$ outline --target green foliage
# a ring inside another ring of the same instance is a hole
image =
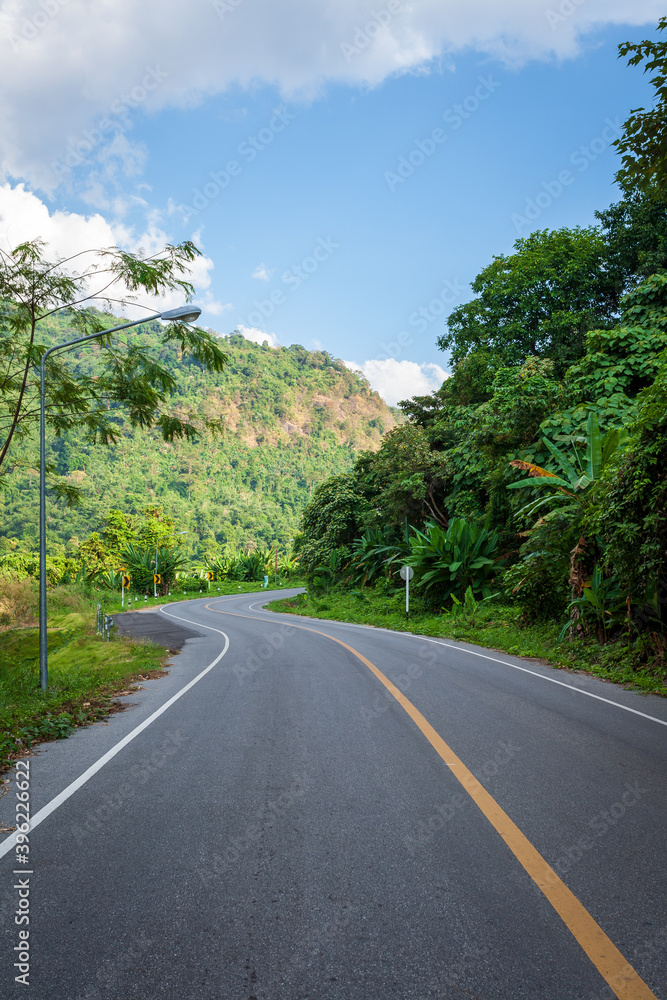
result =
[[[187,561],[183,552],[176,547],[165,545],[147,548],[140,548],[131,543],[121,554],[124,569],[129,573],[132,583],[132,589],[141,593],[152,592],[154,582],[153,578],[155,573],[159,574],[161,578],[161,583],[157,585],[158,593],[166,593],[176,577],[176,573],[186,565]]]
[[[265,574],[270,572],[274,555],[272,551],[261,550],[241,552],[228,550],[210,564],[210,569],[215,573],[216,579],[225,579],[237,581],[262,581]]]
[[[592,624],[599,642],[607,642],[610,630],[627,621],[628,613],[625,596],[617,578],[605,576],[603,568],[599,563],[594,568],[590,579],[584,584],[582,595],[569,603],[568,610],[576,609],[576,617],[570,617],[563,626],[559,635],[560,642],[568,630]]]
[[[502,580],[507,596],[522,610],[522,621],[547,621],[561,618],[566,609],[570,595],[569,578],[569,557],[563,544],[562,534],[545,538],[546,532],[540,532],[540,539],[531,539],[532,545],[521,546],[522,559],[506,570]],[[570,526],[566,523],[561,526],[566,532]],[[553,515],[547,515],[541,526]]]
[[[367,502],[365,509],[360,507],[359,516],[365,526],[390,526],[397,530],[402,530],[406,517],[410,524],[421,524],[427,519],[444,522],[446,518],[437,505],[446,472],[441,456],[432,450],[428,434],[419,426],[406,424],[391,431],[386,435],[378,452],[362,454],[355,464],[353,472],[359,491]]]
[[[316,488],[309,503],[305,508],[302,519],[302,528],[307,539],[300,551],[301,564],[307,576],[317,575],[322,576],[326,568],[331,566],[331,559],[342,560],[350,555],[350,545],[361,530],[368,506],[358,490],[352,476],[344,474],[328,480]]]
[[[570,367],[564,377],[569,388],[583,400],[599,400],[621,394],[631,398],[654,381],[658,367],[657,355],[667,347],[667,274],[654,274],[624,298],[621,325],[607,330],[592,330],[586,336],[586,354],[578,363]]]
[[[67,268],[72,259],[49,262],[43,258],[44,243],[38,240],[19,245],[10,252],[0,250],[0,363],[4,373],[0,379],[0,472],[6,474],[10,445],[25,438],[39,418],[39,366],[46,349],[120,325],[117,319],[99,312],[96,304],[128,304],[114,297],[117,285],[152,295],[177,290],[188,300],[195,290],[185,278],[199,252],[192,242],[167,247],[159,254],[142,257],[116,249],[85,251],[76,255],[80,271],[68,273]],[[183,413],[167,412],[163,407],[176,388],[176,377],[138,343],[104,337],[75,350],[91,351],[92,370],[78,369],[70,351],[67,356],[51,354],[45,362],[48,423],[58,436],[75,427],[83,428],[89,440],[110,443],[119,441],[118,408],[132,427],[159,427],[166,441],[180,436],[193,440],[201,426],[188,420]],[[226,359],[214,335],[176,322],[160,330],[162,344],[175,343],[196,362],[216,372],[221,372]],[[61,496],[73,503],[79,498],[73,482],[53,482]],[[57,336],[65,321],[65,336]]]
[[[649,194],[654,192],[664,195],[667,190],[667,41],[644,40],[638,43],[625,42],[619,46],[619,56],[629,56],[628,63],[632,66],[639,65],[644,61],[644,72],[655,73],[650,82],[654,89],[654,106],[649,110],[642,108],[634,109],[624,124],[624,133],[614,144],[621,155],[622,165],[616,176],[617,180],[626,191],[635,188]],[[661,17],[657,27],[658,31],[663,31],[667,26],[667,17]]]
[[[373,584],[384,574],[389,571],[398,558],[407,554],[407,546],[398,544],[389,540],[392,533],[386,529],[376,528],[369,529],[352,543],[352,558],[350,562],[350,578],[355,585],[362,586]]]
[[[312,571],[310,578],[313,590],[319,592],[333,587],[340,579],[346,566],[349,555],[349,550],[345,547],[340,547],[329,550],[327,559],[321,564],[315,567]]]
[[[626,445],[628,440],[627,432],[614,428],[602,436],[596,414],[590,411],[588,418],[584,452],[578,449],[576,440],[571,439],[569,454],[559,448],[545,437],[541,441],[550,453],[552,462],[559,469],[559,474],[521,460],[511,460],[510,465],[530,472],[529,478],[508,485],[507,489],[542,488],[548,492],[548,496],[535,498],[517,512],[518,516],[533,517],[538,510],[546,505],[551,508],[557,504],[565,504],[568,511],[586,510],[590,506],[591,496],[590,488],[600,477],[603,470],[614,459],[618,449]]]
[[[624,286],[629,289],[642,280],[654,273],[667,270],[667,197],[660,197],[653,191],[651,198],[637,190],[632,190],[619,202],[602,211],[595,212],[607,241],[614,268],[622,275]]]
[[[637,603],[648,599],[650,594],[657,591],[658,617],[664,627],[667,623],[667,353],[663,352],[660,359],[660,370],[654,383],[639,394],[636,420],[632,426],[630,444],[615,466],[609,469],[595,494],[596,506],[591,515],[591,522],[604,540],[610,562]]]
[[[489,594],[480,600],[475,597],[472,586],[469,585],[465,591],[464,598],[462,602],[453,594],[451,595],[453,604],[451,612],[457,621],[460,613],[465,615],[470,625],[474,627],[479,615],[480,610],[484,604],[497,598],[499,593]]]
[[[477,407],[469,438],[472,449],[483,449],[487,457],[491,459],[510,450],[519,450],[529,445],[538,433],[541,423],[564,403],[565,395],[562,383],[554,377],[554,363],[550,359],[530,357],[520,366],[500,368],[494,377],[491,388],[491,398]]]
[[[170,344],[161,344],[162,329],[144,328],[130,337],[155,356],[178,380],[174,404],[224,425],[224,433],[195,443],[182,439],[166,443],[155,429],[131,428],[120,409],[115,412],[122,437],[104,449],[89,442],[81,430],[71,429],[55,439],[47,436],[48,454],[56,474],[81,488],[83,499],[81,506],[64,517],[59,505],[47,498],[49,550],[75,560],[90,534],[97,533],[97,562],[87,553],[86,564],[104,569],[120,568],[120,553],[129,541],[148,546],[171,530],[188,530],[183,544],[195,564],[217,557],[227,545],[239,549],[277,546],[283,554],[297,534],[300,515],[314,488],[333,474],[350,469],[358,452],[378,447],[384,432],[396,422],[387,407],[362,378],[325,352],[293,348],[264,349],[236,334],[221,341],[229,361],[221,374],[207,370]],[[21,538],[19,548],[37,550],[38,482],[29,470],[37,464],[37,442],[30,436],[20,444],[24,470],[15,466],[0,493],[0,539]],[[84,354],[73,357],[78,369],[93,364]],[[151,505],[162,512],[152,531]]]
[[[472,289],[479,296],[467,304],[457,307],[447,320],[448,332],[438,339],[441,350],[450,350],[452,361],[456,364],[467,355],[481,351],[497,354],[509,365],[521,364],[527,357],[538,355],[554,359],[560,371],[583,354],[585,333],[591,328],[608,325],[614,319],[623,287],[621,274],[614,270],[605,241],[596,227],[538,231],[516,242],[514,255],[497,257],[473,280]]]
[[[499,539],[496,533],[460,518],[453,518],[446,531],[437,524],[428,524],[425,533],[414,529],[410,541],[410,552],[406,562],[415,569],[415,589],[424,593],[430,605],[437,608],[457,595],[461,602],[469,586],[474,594],[481,593],[483,597],[488,597],[495,572],[495,561],[493,557],[497,551]]]

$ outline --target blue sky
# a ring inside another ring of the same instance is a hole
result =
[[[91,54],[89,66],[70,40],[80,73],[63,71],[54,59],[60,31],[69,39],[71,6],[43,0],[44,18],[36,19],[37,6],[2,0],[0,14],[5,46],[20,60],[23,85],[5,113],[0,196],[0,237],[5,247],[27,236],[44,235],[57,254],[114,241],[129,247],[194,238],[205,254],[195,275],[205,324],[224,334],[238,327],[257,340],[322,348],[360,367],[389,402],[438,386],[448,361],[435,345],[450,309],[471,297],[469,285],[480,269],[533,229],[593,224],[595,211],[619,198],[612,181],[619,161],[611,145],[630,109],[651,101],[648,80],[616,56],[619,42],[655,34],[657,4],[566,0],[532,5],[528,31],[525,5],[508,3],[497,26],[483,0],[467,5],[417,0],[409,7],[339,1],[336,14],[349,7],[332,40],[329,3],[310,0],[321,16],[304,23],[298,3],[284,5],[291,51],[286,54],[282,36],[241,17],[252,0],[193,5],[208,33],[225,28],[219,49],[238,62],[225,74],[216,60],[215,38],[198,58],[201,37],[178,56],[179,25],[163,26],[155,45],[114,66],[113,28],[132,50],[128,5],[119,2],[117,24],[105,22],[104,5],[93,0],[86,7],[108,45]],[[439,19],[443,6],[452,12],[456,32]],[[474,17],[489,23],[482,38]],[[40,103],[38,84],[50,92]]]

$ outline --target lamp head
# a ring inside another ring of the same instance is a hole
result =
[[[190,323],[196,321],[201,314],[201,309],[195,306],[188,305],[160,313],[160,319],[170,321],[180,321],[186,323]]]

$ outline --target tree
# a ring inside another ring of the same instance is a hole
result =
[[[10,252],[0,251],[0,474],[5,472],[12,443],[25,437],[39,417],[39,363],[44,352],[53,342],[53,330],[62,331],[61,341],[96,333],[115,323],[96,306],[124,307],[139,290],[151,295],[177,290],[190,300],[195,290],[184,276],[199,252],[191,242],[167,247],[159,253],[145,256],[114,249],[84,251],[73,257],[50,262],[43,257],[44,244],[37,240],[21,244]],[[94,365],[89,372],[66,356],[51,356],[45,365],[48,389],[47,419],[57,434],[82,424],[91,439],[109,443],[119,440],[121,412],[135,428],[157,426],[166,441],[179,437],[194,438],[203,426],[215,427],[215,423],[200,420],[197,425],[163,407],[178,381],[142,347],[102,338],[94,341]],[[181,323],[172,323],[163,330],[162,343],[176,342],[180,350],[214,371],[221,371],[226,359],[213,335]],[[89,261],[80,273],[72,271],[73,261],[82,257]],[[50,325],[51,330],[45,342],[40,330]]]
[[[630,116],[624,124],[624,132],[614,143],[623,160],[615,179],[627,193],[635,188],[652,197],[664,197],[667,193],[667,42],[646,39],[638,43],[623,42],[619,47],[619,57],[630,56],[627,63],[632,66],[645,62],[644,72],[656,72],[650,82],[655,90],[653,109],[637,108],[631,110]],[[667,26],[667,17],[662,17],[658,24],[658,31],[663,31]]]
[[[623,199],[604,210],[595,212],[609,246],[609,255],[613,267],[618,273],[626,290],[631,290],[637,283],[655,273],[667,270],[667,197],[649,196],[638,190],[631,190]]]
[[[368,500],[367,526],[395,527],[401,535],[406,516],[411,525],[422,524],[427,518],[446,525],[447,519],[441,508],[443,467],[442,456],[432,450],[427,433],[419,426],[405,424],[384,435],[380,451],[362,453],[355,464],[354,473],[360,491]]]
[[[301,565],[309,576],[322,564],[328,563],[333,553],[343,548],[349,557],[348,547],[362,530],[368,505],[360,494],[354,477],[348,473],[328,479],[317,487],[303,513],[302,528],[305,537],[300,552]]]
[[[620,393],[631,398],[654,382],[660,365],[659,355],[667,348],[667,274],[655,273],[624,298],[621,324],[610,329],[590,331],[586,337],[586,355],[568,370],[565,377],[570,395],[578,395],[582,400],[594,401]]]
[[[622,274],[613,268],[606,243],[598,228],[578,228],[538,231],[515,242],[513,256],[498,255],[475,279],[471,287],[478,297],[454,310],[447,320],[448,330],[437,342],[441,350],[450,350],[454,365],[472,353],[487,352],[500,356],[506,365],[521,364],[529,355],[553,358],[560,372],[583,354],[585,335],[589,329],[610,325],[616,315],[623,288]]]
[[[639,393],[637,418],[631,428],[631,442],[615,468],[611,467],[599,487],[599,502],[594,523],[608,549],[609,558],[627,589],[635,600],[653,603],[655,614],[663,629],[667,626],[667,350],[660,356],[661,368],[653,384]]]

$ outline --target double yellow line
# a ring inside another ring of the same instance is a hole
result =
[[[293,624],[289,626],[322,636],[346,649],[367,667],[407,713],[448,767],[470,797],[488,820],[547,899],[619,1000],[658,1000],[653,993],[585,908],[511,819],[419,711],[383,673],[361,653],[343,641],[312,627]],[[206,604],[207,609],[222,614],[266,622],[266,619],[217,609]]]

